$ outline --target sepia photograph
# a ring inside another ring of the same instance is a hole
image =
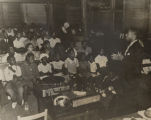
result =
[[[0,120],[151,120],[151,0],[0,0]]]

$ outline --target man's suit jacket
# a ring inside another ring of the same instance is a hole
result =
[[[144,54],[143,48],[139,41],[136,41],[128,50],[126,55],[123,61],[123,66],[124,64],[123,68],[125,73],[125,75],[133,77],[135,77],[141,73],[142,67],[142,62]]]

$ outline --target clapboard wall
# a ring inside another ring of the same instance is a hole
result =
[[[0,3],[0,26],[12,26],[22,24],[23,22],[30,23],[37,23],[46,24],[46,13],[45,4],[35,3],[30,3],[32,4],[28,3]]]
[[[45,24],[47,23],[46,8],[46,4],[34,3],[25,3],[21,4],[22,13],[23,17],[25,23],[29,24],[32,23]]]
[[[20,4],[16,3],[0,3],[0,26],[6,25],[6,26],[19,24],[23,22],[23,18],[22,16]]]
[[[81,1],[83,0],[50,0],[51,8],[49,12],[47,10],[47,4],[46,0],[29,0],[26,4],[25,0],[23,4],[21,0],[9,0],[0,0],[0,26],[7,25],[14,25],[19,24],[24,22],[29,23],[35,22],[36,23],[41,23],[45,24],[49,22],[56,27],[60,26],[63,22],[67,21],[73,24],[77,25],[82,23],[82,10]],[[125,29],[131,27],[136,27],[143,30],[143,31],[147,31],[151,32],[151,0],[109,0],[110,1],[112,1],[110,5],[106,4],[104,8],[98,8],[102,5],[100,4],[94,3],[94,1],[101,1],[99,0],[86,0],[87,2],[87,14],[87,24],[92,27],[95,26],[101,28],[105,28],[111,30],[120,30]],[[38,1],[40,2],[36,2],[30,3],[30,1]],[[122,4],[117,7],[118,3]],[[99,5],[101,5],[99,7],[95,7]],[[48,20],[48,14],[50,15]],[[108,0],[101,0],[104,1],[108,1]]]
[[[144,31],[148,31],[149,27],[149,23],[150,25],[149,21],[151,20],[149,16],[150,11],[149,6],[150,0],[124,0],[124,6],[125,4],[124,12],[125,16],[124,14],[124,24],[125,28],[128,28],[132,26],[133,27],[138,28]]]

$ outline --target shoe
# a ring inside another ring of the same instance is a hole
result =
[[[15,109],[17,105],[17,102],[13,102],[12,104],[12,108]]]
[[[28,103],[25,103],[24,106],[24,110],[27,111],[29,110],[29,106]]]

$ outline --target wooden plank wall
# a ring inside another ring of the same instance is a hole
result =
[[[149,22],[149,0],[125,0],[124,7],[125,5],[124,14],[124,24],[125,28],[133,27],[141,29],[142,31],[146,31],[148,30]]]
[[[68,0],[67,7],[66,12],[67,10],[66,15],[67,15],[66,18],[67,16],[67,21],[68,21],[72,24],[77,24],[77,25],[82,23],[82,16],[81,1],[83,0]]]
[[[46,24],[47,22],[46,17],[47,19],[46,14],[46,7],[45,9],[46,5],[47,4],[33,3],[23,3],[25,4],[21,4],[22,12],[23,18],[24,16],[24,21],[28,24],[33,23],[37,23]]]
[[[19,24],[23,22],[22,15],[20,8],[20,4],[16,3],[0,3],[0,26],[4,26],[3,25],[7,26]]]
[[[34,3],[28,4],[30,3],[23,3],[25,4],[19,3],[0,3],[0,26],[11,26],[18,25],[24,22],[29,23],[33,23],[31,22],[38,23],[46,24],[46,13],[45,4]]]

